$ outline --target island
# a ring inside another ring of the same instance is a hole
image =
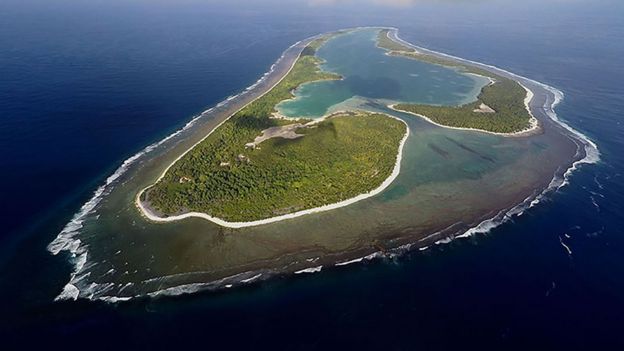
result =
[[[469,129],[505,135],[526,135],[534,133],[540,129],[537,119],[531,115],[528,104],[533,94],[516,81],[483,69],[463,64],[459,61],[450,59],[420,51],[389,36],[393,32],[389,29],[382,29],[378,35],[378,46],[388,50],[388,54],[406,57],[438,65],[455,68],[460,72],[482,76],[489,78],[491,83],[483,87],[476,101],[459,106],[437,106],[407,103],[392,105],[394,109],[411,113],[427,119],[441,126]]]
[[[555,108],[564,96],[558,89],[499,68],[413,46],[399,38],[397,28],[366,27],[323,34],[298,41],[286,49],[255,83],[192,118],[181,128],[130,156],[102,183],[47,247],[52,254],[63,254],[74,266],[58,299],[90,299],[118,302],[137,297],[186,294],[202,290],[223,290],[280,276],[316,273],[330,267],[337,273],[346,265],[419,251],[460,238],[488,231],[527,212],[549,194],[570,181],[569,176],[580,164],[597,162],[600,153],[592,141],[557,117]]]

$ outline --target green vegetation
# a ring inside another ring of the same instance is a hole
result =
[[[415,52],[415,49],[394,40],[390,39],[388,35],[390,31],[389,29],[382,29],[379,33],[377,39],[377,45],[380,47],[390,51],[396,51],[404,53]]]
[[[192,211],[201,212],[230,221],[252,221],[341,201],[375,189],[390,175],[394,166],[399,143],[406,131],[405,123],[383,115],[360,112],[339,114],[318,123],[296,130],[302,137],[295,139],[274,138],[266,140],[254,149],[244,147],[267,128],[294,123],[295,121],[271,118],[275,106],[281,101],[292,97],[291,91],[303,83],[317,80],[341,78],[336,75],[318,70],[320,60],[314,56],[302,54],[285,78],[267,93],[236,113],[171,167],[160,181],[147,190],[142,199],[153,209],[164,215],[171,215]],[[328,37],[321,37],[307,46],[315,51]]]
[[[332,37],[332,36],[328,35],[324,35],[312,41],[302,50],[301,55],[302,56],[313,56],[317,53],[316,52],[326,41]]]
[[[261,143],[259,148],[244,150],[240,142],[226,144],[222,139],[214,138],[197,146],[167,172],[166,176],[149,191],[148,199],[152,207],[166,214],[173,214],[190,210],[201,212],[230,221],[251,221],[311,208],[341,201],[375,189],[390,175],[395,164],[397,149],[406,129],[404,123],[383,115],[358,112],[354,114],[342,114],[327,119],[313,126],[297,130],[305,136],[295,139],[272,138]],[[220,164],[225,161],[230,163],[224,167]],[[236,149],[233,153],[224,152]],[[245,157],[234,156],[239,153]]]
[[[414,104],[399,104],[394,106],[395,109],[423,115],[442,125],[465,128],[473,128],[491,132],[508,133],[520,131],[529,127],[531,117],[525,108],[524,101],[527,92],[514,80],[500,76],[486,70],[464,65],[459,62],[428,54],[419,52],[393,40],[388,37],[389,30],[385,29],[379,32],[378,39],[378,46],[390,51],[390,54],[403,56],[434,64],[455,68],[462,72],[476,74],[488,77],[494,80],[494,83],[484,87],[475,102],[459,106],[437,106]],[[494,113],[473,112],[480,107],[482,102],[493,109]]]

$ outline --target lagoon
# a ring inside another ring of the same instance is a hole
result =
[[[388,103],[406,103],[448,105],[459,105],[474,101],[483,86],[490,82],[486,77],[462,74],[453,69],[402,57],[386,55],[386,50],[376,47],[377,29],[365,29],[334,37],[318,50],[317,56],[324,60],[322,69],[342,76],[343,80],[313,82],[304,84],[295,90],[295,98],[278,104],[277,108],[280,114],[289,117],[319,118],[324,115],[344,108],[344,103],[351,98],[355,98]]]

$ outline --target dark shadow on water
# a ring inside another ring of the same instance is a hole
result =
[[[448,159],[452,157],[449,152],[432,143],[428,143],[427,145],[434,151],[441,156],[446,159]]]
[[[457,146],[462,149],[478,156],[483,159],[492,163],[495,163],[496,161],[495,159],[491,157],[478,152],[475,150],[451,138],[447,137],[445,138]]]
[[[390,78],[378,77],[371,79],[366,79],[359,76],[353,76],[348,78],[344,81],[347,83],[354,95],[364,96],[370,98],[376,99],[382,98],[391,99],[400,96],[400,84],[396,81]]]

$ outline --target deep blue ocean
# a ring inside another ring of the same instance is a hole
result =
[[[0,5],[0,214],[0,348],[170,349],[174,347],[271,349],[528,349],[624,349],[624,60],[624,4],[620,1],[433,1],[227,1],[155,1],[1,0]],[[71,267],[64,257],[52,257],[45,248],[97,187],[126,158],[184,125],[191,117],[255,82],[290,44],[320,32],[361,25],[398,26],[401,37],[417,45],[497,66],[561,89],[566,97],[556,110],[561,118],[596,142],[602,154],[599,164],[582,166],[571,178],[571,183],[522,216],[487,233],[396,258],[325,270],[321,274],[279,278],[225,293],[200,293],[172,298],[142,299],[116,304],[89,301],[53,302],[67,281]]]

